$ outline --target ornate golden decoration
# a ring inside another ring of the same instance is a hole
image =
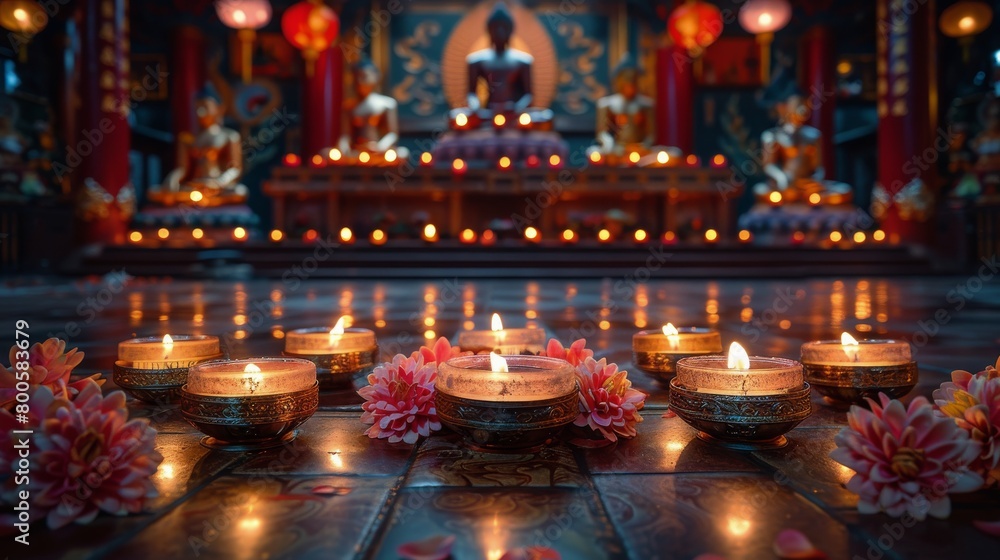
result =
[[[803,362],[806,381],[820,394],[837,401],[848,403],[863,403],[865,398],[876,398],[881,391],[892,398],[900,398],[910,392],[915,386],[918,380],[918,370],[916,362],[890,366],[847,366],[812,364]]]
[[[580,53],[561,62],[558,83],[562,87],[557,96],[559,105],[569,114],[583,114],[588,110],[584,100],[594,102],[608,94],[604,84],[599,82],[594,75],[597,65],[596,60],[604,54],[605,48],[602,42],[586,37],[580,23],[564,22],[558,26],[557,31],[560,36],[565,38],[566,46]]]

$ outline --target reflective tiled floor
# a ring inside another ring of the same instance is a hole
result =
[[[955,368],[978,370],[1000,354],[1000,282],[971,277],[781,281],[645,281],[637,274],[601,281],[462,281],[308,282],[291,275],[286,281],[198,282],[108,277],[63,282],[12,280],[0,287],[5,320],[28,319],[34,341],[58,334],[87,353],[79,372],[110,372],[118,342],[137,334],[198,333],[223,335],[233,357],[278,354],[287,329],[330,324],[342,315],[352,315],[355,325],[375,328],[384,352],[410,352],[426,340],[470,328],[486,328],[491,312],[500,312],[509,327],[533,323],[565,341],[585,335],[598,353],[628,369],[635,386],[650,394],[637,438],[611,448],[581,451],[561,444],[530,454],[500,455],[468,451],[446,432],[409,447],[370,440],[361,434],[359,397],[350,391],[321,395],[321,410],[301,428],[299,437],[285,448],[250,455],[207,450],[199,445],[200,435],[172,409],[156,409],[132,402],[131,413],[151,419],[165,460],[155,478],[160,494],[143,515],[124,518],[99,517],[91,526],[66,528],[54,534],[35,526],[30,557],[365,558],[394,559],[397,545],[436,534],[457,535],[453,558],[497,560],[506,548],[549,545],[571,560],[595,558],[684,559],[711,552],[733,559],[770,558],[772,538],[783,528],[798,528],[832,558],[986,557],[1000,548],[1000,542],[973,529],[971,520],[1000,520],[1000,493],[993,491],[958,498],[950,520],[922,522],[898,535],[888,529],[889,517],[857,515],[855,498],[842,487],[851,473],[827,458],[845,414],[815,401],[813,416],[791,433],[785,449],[753,453],[734,452],[702,442],[680,418],[664,418],[667,391],[630,364],[630,337],[637,329],[662,325],[711,325],[756,353],[796,357],[802,341],[835,337],[845,330],[861,337],[897,337],[914,342],[922,380],[914,394],[928,395]]]

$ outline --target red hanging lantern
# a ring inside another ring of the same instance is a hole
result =
[[[298,3],[288,8],[282,16],[281,25],[282,31],[287,40],[294,46],[302,51],[302,55],[306,62],[306,70],[308,75],[312,75],[315,61],[319,53],[331,47],[339,34],[339,19],[334,11],[317,0],[311,0]]]
[[[672,11],[668,19],[668,32],[675,43],[685,48],[693,56],[698,56],[721,35],[724,24],[721,13],[717,7],[709,3],[698,0],[693,0],[679,6]]]

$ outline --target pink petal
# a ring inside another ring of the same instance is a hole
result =
[[[977,529],[985,533],[993,536],[1000,537],[1000,520],[991,522],[975,520],[972,523]]]
[[[450,556],[456,539],[454,535],[437,535],[421,541],[415,541],[402,544],[397,549],[397,554],[405,560],[444,560]]]
[[[776,536],[773,545],[773,550],[778,557],[784,559],[825,559],[828,557],[824,553],[815,548],[814,546],[804,534],[794,529],[785,529]]]

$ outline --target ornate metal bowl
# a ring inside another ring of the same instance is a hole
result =
[[[770,395],[728,395],[699,392],[680,385],[675,378],[670,383],[669,408],[687,423],[699,431],[699,438],[735,448],[751,450],[784,447],[787,443],[785,434],[811,414],[810,387],[806,382],[802,387],[786,393]]]
[[[242,396],[211,396],[189,393],[184,386],[181,390],[180,408],[183,418],[207,436],[201,442],[207,447],[238,451],[264,449],[281,445],[295,438],[294,429],[310,418],[318,408],[318,382],[308,389],[296,392],[283,394]]]
[[[283,352],[282,356],[304,359],[311,361],[317,366],[317,381],[321,390],[336,390],[351,389],[354,376],[370,372],[375,365],[379,356],[379,347],[376,345],[370,349],[362,351],[330,354],[311,355]]]
[[[439,389],[436,398],[436,408],[442,424],[462,435],[471,447],[492,451],[522,451],[538,448],[550,442],[564,427],[573,422],[578,413],[578,391],[574,391],[563,396],[545,400],[525,402],[499,402],[475,400],[446,394]]]
[[[676,364],[682,359],[690,357],[699,356],[721,354],[720,352],[699,352],[683,353],[648,351],[643,351],[633,350],[633,363],[635,367],[652,376],[662,383],[668,383],[676,373]]]
[[[805,380],[820,394],[838,403],[851,404],[862,404],[865,398],[876,398],[880,391],[892,398],[899,398],[909,393],[918,383],[918,368],[916,362],[889,366],[851,366],[810,364],[803,362]]]
[[[139,369],[128,366],[122,361],[115,361],[112,377],[115,384],[128,394],[141,401],[159,405],[175,403],[180,400],[180,391],[187,380],[189,368]],[[219,358],[222,354],[205,359],[208,360]]]

